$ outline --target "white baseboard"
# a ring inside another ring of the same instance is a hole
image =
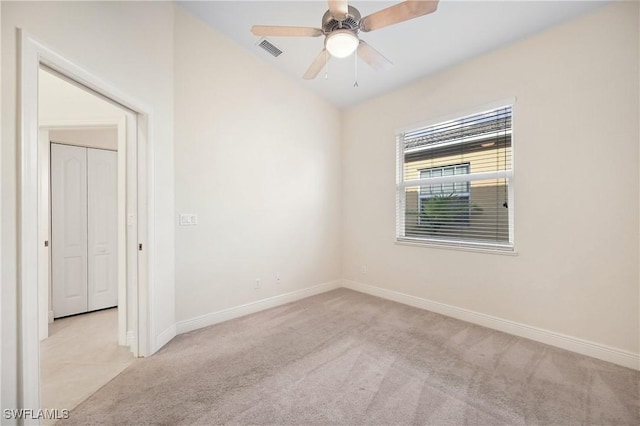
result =
[[[152,348],[151,354],[155,353],[172,339],[176,336],[176,326],[172,325],[156,336],[154,344]]]
[[[176,327],[177,334],[180,334],[240,317],[308,297],[329,291],[341,287],[341,280],[325,283],[299,290],[271,297],[242,305],[219,311],[207,314],[190,319],[177,322]]]
[[[357,291],[444,315],[543,343],[599,359],[637,370],[640,370],[640,354],[634,353],[547,330],[492,316],[442,303],[429,300],[386,289],[348,280],[343,280],[343,287]]]
[[[135,333],[132,331],[128,331],[126,334],[126,346],[130,347],[131,349],[136,342]]]

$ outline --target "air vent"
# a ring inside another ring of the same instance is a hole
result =
[[[283,53],[282,51],[266,39],[262,39],[257,45],[266,51],[273,56],[276,57]]]

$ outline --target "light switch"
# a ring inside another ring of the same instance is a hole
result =
[[[179,218],[179,222],[180,226],[190,226],[197,225],[197,214],[180,214]]]

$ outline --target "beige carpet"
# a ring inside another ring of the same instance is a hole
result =
[[[280,307],[178,336],[157,354],[130,367],[71,412],[71,418],[62,424],[178,424],[191,425],[222,424],[322,424],[373,425],[386,424],[473,425],[528,424],[563,425],[594,424],[601,425],[640,424],[639,401],[640,372],[432,313],[344,289],[340,289]]]

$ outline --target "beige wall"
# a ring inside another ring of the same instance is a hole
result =
[[[75,124],[93,124],[111,120],[116,121],[125,117],[125,112],[114,105],[44,70],[39,71],[38,104],[39,123],[46,125]]]
[[[115,124],[125,119],[125,112],[121,109],[76,86],[44,70],[40,70],[38,85],[38,114],[39,124],[44,127],[53,126],[49,133],[50,141],[104,149],[118,150],[118,139],[117,128]],[[56,128],[61,126],[70,126],[71,128]],[[87,128],[72,128],[78,126]]]
[[[154,2],[2,2],[2,174],[1,178],[2,206],[2,340],[2,408],[17,408],[16,400],[17,294],[16,274],[17,270],[16,245],[18,183],[17,178],[18,152],[16,94],[17,47],[16,29],[21,27],[47,46],[153,110],[152,142],[153,146],[153,166],[156,191],[152,194],[156,215],[153,221],[156,237],[154,248],[155,260],[152,268],[155,290],[152,297],[157,335],[174,325],[174,259],[173,194],[173,4]]]
[[[638,222],[639,208],[638,3],[630,2],[612,5],[571,22],[467,62],[392,93],[347,110],[344,120],[343,141],[343,272],[345,278],[599,343],[638,354],[639,324]],[[395,245],[395,131],[403,127],[516,96],[514,111],[515,235],[516,256]]]
[[[190,15],[177,8],[175,25],[176,213],[196,213],[199,217],[199,225],[176,227],[176,298],[177,320],[185,320],[330,281],[340,279],[340,116],[337,110]],[[261,279],[262,289],[254,290],[255,279]],[[280,276],[281,282],[276,284],[276,275]]]

